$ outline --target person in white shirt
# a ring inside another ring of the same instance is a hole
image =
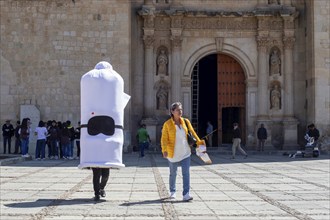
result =
[[[41,121],[39,121],[38,128],[37,126],[35,130],[35,134],[37,137],[36,149],[35,156],[36,160],[40,160],[40,159],[44,160],[45,158],[45,150],[47,134],[48,134],[47,130],[45,126],[45,122]]]

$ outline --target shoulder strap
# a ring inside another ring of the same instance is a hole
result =
[[[190,131],[189,128],[188,124],[187,126],[186,118],[184,118],[184,122],[188,130],[189,131]]]

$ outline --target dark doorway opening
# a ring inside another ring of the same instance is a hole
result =
[[[223,144],[233,143],[232,142],[232,137],[233,123],[238,122],[236,123],[240,123],[240,108],[236,107],[227,107],[222,109],[222,135],[223,133],[222,138]]]
[[[199,66],[199,99],[198,110],[199,108],[198,115],[198,135],[201,137],[205,136],[206,134],[207,121],[209,120],[212,124],[214,129],[218,129],[217,111],[218,113],[217,86],[217,54],[213,54],[205,57],[200,60],[198,64]],[[213,147],[218,147],[217,139],[218,141],[217,132],[215,132],[212,137],[213,143]]]

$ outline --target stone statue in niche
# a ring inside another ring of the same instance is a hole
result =
[[[161,49],[157,59],[157,75],[168,75],[168,67],[167,69],[168,63],[168,59],[165,49]]]
[[[269,70],[270,68],[270,75],[281,75],[281,62],[278,52],[277,48],[276,50],[275,48],[271,54],[269,64],[270,66]]]
[[[169,85],[167,81],[166,82],[163,78],[159,81],[158,81],[154,87],[156,90],[156,98],[157,106],[156,106],[158,110],[166,110],[168,109],[169,91],[170,86]]]
[[[277,110],[281,109],[281,92],[279,87],[278,84],[274,84],[273,88],[271,89],[270,98],[271,105],[271,109]]]
[[[161,85],[158,90],[156,95],[157,97],[157,106],[159,110],[166,110],[168,105],[168,91],[165,86]]]

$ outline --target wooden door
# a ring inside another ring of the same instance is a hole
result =
[[[242,132],[242,141],[244,144],[246,135],[245,128],[245,102],[246,98],[245,95],[246,93],[245,76],[244,72],[240,64],[233,58],[229,56],[222,54],[218,54],[217,59],[218,83],[218,143],[221,145],[223,142],[223,128],[222,124],[223,120],[223,109],[226,108],[239,109],[238,119],[232,119],[239,123],[239,126]],[[226,127],[232,127],[231,125]]]

